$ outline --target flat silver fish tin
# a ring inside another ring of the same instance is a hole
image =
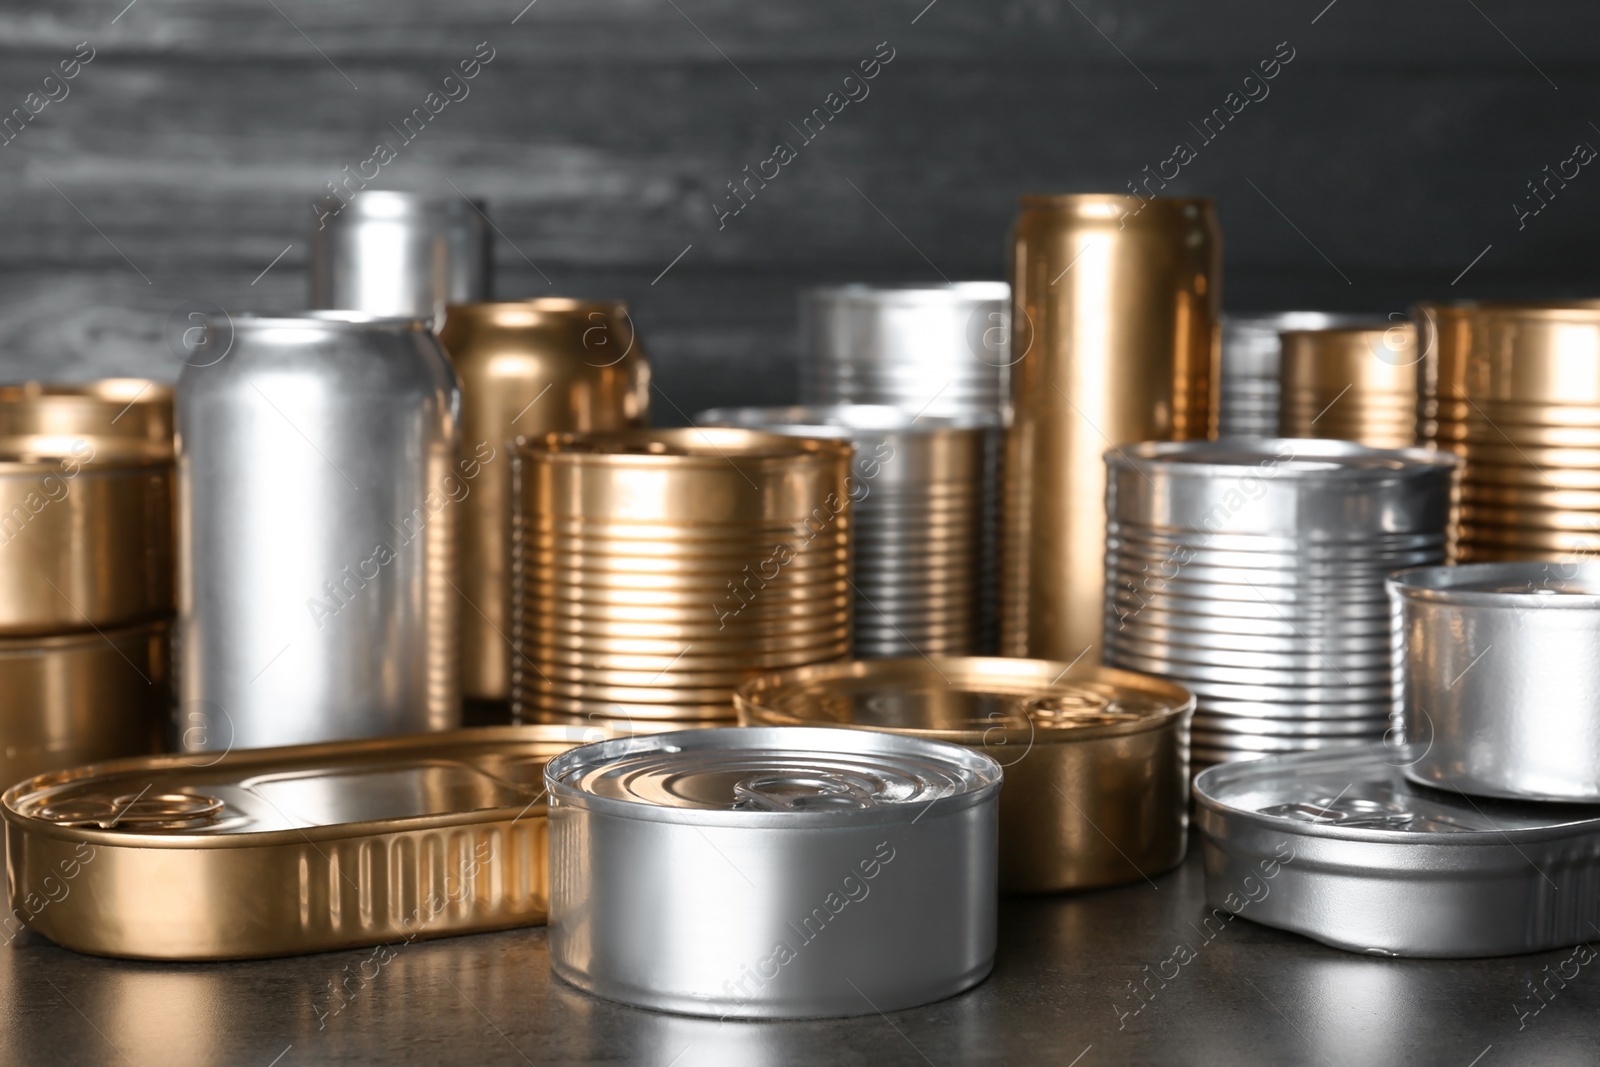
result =
[[[594,995],[638,1006],[697,1015],[752,1018],[808,1018],[870,1014],[907,1008],[951,996],[981,981],[992,969],[996,937],[999,764],[979,751],[944,742],[858,730],[788,727],[697,730],[611,740],[573,750],[546,766],[551,824],[550,954],[557,976]]]
[[[1421,746],[1370,744],[1356,749],[1274,757],[1213,767],[1198,775],[1194,787],[1206,874],[1207,900],[1221,915],[1233,913],[1353,952],[1386,956],[1466,958],[1532,953],[1593,939],[1600,922],[1600,807],[1479,799],[1411,783],[1402,768],[1421,754]]]

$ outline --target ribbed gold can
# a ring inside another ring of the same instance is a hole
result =
[[[1375,448],[1410,448],[1417,439],[1419,359],[1415,326],[1408,322],[1366,327],[1283,331],[1281,351],[1280,437],[1348,439]]]
[[[706,428],[555,434],[519,442],[514,461],[512,713],[517,722],[730,720],[733,690],[749,673],[839,659],[851,651],[853,524],[849,443],[736,429]]]
[[[501,717],[510,693],[509,601],[510,441],[519,436],[534,437],[557,431],[603,431],[642,426],[648,421],[649,367],[624,304],[541,297],[526,301],[449,305],[439,335],[462,383],[462,456],[479,470],[462,513],[457,588],[465,602],[460,613],[463,694],[469,703],[499,705]]]
[[[1011,366],[1011,418],[1005,456],[1002,538],[1001,651],[1005,654],[1072,661],[1098,648],[1104,579],[1105,470],[1101,455],[1109,448],[1147,440],[1205,439],[1214,429],[1222,242],[1211,201],[1088,194],[1023,197],[1013,233]]]
[[[81,383],[53,383],[34,381],[0,386],[0,437],[33,436],[62,438],[68,442],[79,439],[115,443],[116,447],[143,447],[169,458],[173,453],[174,389],[170,383],[138,378],[110,378]]]
[[[1423,367],[1420,408],[1427,441],[1464,459],[1457,508],[1459,561],[1578,560],[1600,554],[1600,300],[1566,303],[1467,303],[1423,305],[1415,309]]]

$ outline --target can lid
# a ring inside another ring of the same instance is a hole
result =
[[[1202,826],[1214,836],[1238,836],[1251,829],[1272,831],[1285,836],[1393,843],[1502,846],[1522,841],[1600,833],[1600,805],[1556,804],[1474,798],[1409,782],[1403,768],[1423,754],[1419,748],[1379,743],[1329,752],[1271,757],[1210,767],[1195,778],[1194,795],[1202,811]]]
[[[1525,610],[1532,606],[1579,610],[1600,608],[1600,563],[1519,561],[1515,562],[1416,567],[1391,575],[1387,582],[1389,589],[1407,599],[1468,606]]]
[[[999,791],[1002,775],[1000,765],[980,752],[943,742],[864,731],[776,728],[725,728],[686,731],[604,741],[573,750],[549,762],[545,774],[553,808],[568,803],[630,818],[681,823],[745,826],[805,826],[912,822],[936,808],[947,812],[981,802]]]
[[[1006,657],[908,657],[825,664],[763,675],[746,682],[736,694],[736,705],[745,720],[757,725],[827,725],[891,731],[993,749],[1020,743],[1086,741],[1158,728],[1193,710],[1194,698],[1185,688],[1150,676],[1105,667]]]

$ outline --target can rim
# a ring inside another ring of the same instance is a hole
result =
[[[814,287],[803,290],[805,300],[851,302],[874,305],[913,304],[951,304],[968,301],[1010,301],[1012,293],[1010,283],[998,280],[963,280],[950,282],[930,282],[880,283],[846,282]]]
[[[990,756],[968,747],[939,740],[884,732],[815,727],[760,727],[726,726],[614,738],[583,745],[556,756],[545,765],[545,783],[551,807],[569,806],[619,818],[686,826],[802,830],[858,827],[913,822],[928,814],[943,815],[973,807],[996,798],[1002,786],[1002,766]],[[672,753],[697,749],[784,749],[828,755],[868,752],[872,737],[893,743],[902,755],[916,755],[958,771],[968,780],[968,788],[923,802],[873,806],[869,808],[768,811],[675,807],[600,795],[579,788],[568,779],[588,767],[629,755],[658,751]]]
[[[829,404],[720,407],[705,410],[697,414],[695,422],[700,425],[749,429],[795,436],[846,440],[861,437],[907,435],[919,437],[960,436],[982,440],[983,431],[999,426],[998,419],[979,416],[925,415],[887,404]]]
[[[1152,441],[1111,448],[1102,455],[1108,467],[1144,471],[1154,463],[1163,464],[1161,474],[1210,478],[1222,475],[1245,477],[1270,465],[1274,470],[1270,480],[1344,478],[1367,481],[1420,477],[1453,471],[1462,465],[1461,459],[1452,453],[1428,448],[1376,448],[1349,441],[1313,438],[1234,438],[1205,441]],[[1365,465],[1326,465],[1344,460],[1364,460]],[[1240,456],[1235,462],[1210,457]]]
[[[352,193],[349,200],[336,196],[318,197],[316,207],[328,209],[327,216],[336,219],[349,209],[355,218],[381,220],[428,214],[468,214],[467,209],[473,209],[471,214],[481,214],[487,206],[487,201],[462,195],[437,194],[392,190],[358,190]]]
[[[1460,606],[1525,610],[1530,608],[1591,611],[1600,608],[1600,562],[1514,561],[1420,566],[1399,571],[1386,578],[1386,586],[1391,593],[1407,600]],[[1529,584],[1527,590],[1471,588],[1489,583]],[[1582,584],[1595,592],[1566,592],[1557,587],[1568,584]],[[1557,573],[1557,569],[1569,572],[1566,576]]]
[[[605,466],[630,465],[683,469],[731,467],[737,471],[739,462],[785,464],[807,459],[819,459],[825,462],[848,461],[854,450],[849,442],[835,439],[791,436],[748,429],[721,427],[684,427],[581,432],[556,432],[537,437],[518,437],[514,443],[517,453],[536,462]]]
[[[226,313],[225,323],[236,330],[241,328],[260,329],[349,330],[379,330],[396,332],[417,331],[431,332],[430,319],[416,317],[380,315],[345,309],[307,309],[280,313],[275,311]]]

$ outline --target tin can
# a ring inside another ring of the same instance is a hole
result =
[[[1010,363],[1010,285],[996,280],[952,283],[879,286],[852,284],[812,289],[801,293],[799,304],[802,361],[801,396],[807,405],[874,404],[895,406],[919,414],[958,418],[987,417],[999,413],[1006,402],[1006,370]]]
[[[764,675],[744,683],[734,701],[746,726],[840,726],[955,742],[987,753],[1005,769],[1000,801],[999,885],[1002,892],[1048,892],[1110,886],[1150,878],[1180,864],[1187,844],[1189,774],[1186,729],[1195,698],[1181,687],[1150,677],[1096,666],[1023,659],[938,656],[835,663]]]
[[[1405,771],[1416,782],[1474,795],[1535,800],[1600,803],[1600,563],[1527,562],[1418,568],[1397,573],[1387,583],[1402,612],[1405,636],[1405,693],[1402,720],[1406,736],[1422,753]]]
[[[1192,761],[1201,765],[1227,757],[1365,743],[1385,736],[1398,709],[1401,656],[1399,616],[1383,585],[1392,570],[1446,559],[1455,457],[1421,449],[1385,450],[1334,440],[1231,438],[1215,442],[1149,443],[1106,452],[1109,482],[1103,657],[1109,665],[1171,679],[1196,695]]]
[[[1095,620],[1104,594],[1104,449],[1140,441],[1205,439],[1214,428],[1222,242],[1211,201],[1095,195],[1024,198],[1014,229],[1011,415],[1005,459],[1000,647],[1003,654],[1071,661],[1100,647],[1100,629]]]
[[[169,383],[137,378],[110,378],[81,383],[46,383],[36,381],[0,386],[0,438],[22,436],[60,438],[69,443],[84,439],[99,452],[106,448],[147,450],[170,458],[173,450],[173,386]]]
[[[170,703],[169,621],[160,618],[122,627],[48,636],[0,638],[0,688],[7,696],[0,710],[0,787],[44,772],[105,759],[148,754],[158,750]]]
[[[987,755],[957,745],[867,731],[747,728],[700,730],[599,742],[557,757],[546,767],[551,839],[550,956],[555,975],[591,994],[657,1010],[738,1018],[811,1018],[895,1011],[951,996],[983,980],[993,965],[996,931],[996,837],[1001,768]]]
[[[861,658],[912,655],[959,655],[977,652],[981,641],[985,540],[982,508],[986,499],[987,449],[993,426],[964,424],[961,420],[911,415],[886,405],[844,405],[834,406],[718,409],[699,414],[698,425],[736,426],[800,436],[847,439],[855,449],[853,486],[855,529],[853,589],[855,594],[854,651]]]
[[[522,721],[545,717],[667,721],[733,720],[732,691],[746,673],[841,658],[851,646],[850,562],[855,518],[848,484],[850,447],[846,442],[782,436],[741,429],[708,428],[551,435],[519,444],[514,468],[513,595],[512,714]]]
[[[1296,438],[1331,438],[1355,441],[1373,448],[1406,448],[1417,441],[1419,358],[1415,327],[1409,323],[1341,328],[1285,331],[1281,336],[1281,416],[1277,436]]]
[[[483,465],[461,516],[458,591],[467,604],[460,610],[463,694],[469,701],[491,703],[503,715],[509,700],[510,449],[513,438],[562,431],[615,430],[648,422],[649,367],[624,304],[617,302],[590,302],[559,298],[542,298],[529,301],[451,305],[447,310],[439,335],[461,381],[462,456]]]
[[[442,319],[446,305],[487,301],[491,294],[490,226],[483,203],[462,197],[431,197],[402,192],[366,190],[339,197],[325,197],[316,202],[317,224],[313,230],[310,269],[310,302],[312,308],[360,311],[375,316]]]
[[[170,613],[173,608],[173,475],[171,459],[142,448],[119,450],[113,440],[66,435],[0,438],[0,636],[37,635],[119,626]]]
[[[1225,313],[1222,318],[1218,436],[1278,437],[1279,433],[1281,345],[1280,330],[1321,330],[1365,324],[1374,318],[1316,311],[1291,311],[1261,314]]]
[[[546,916],[548,893],[547,825],[541,777],[548,759],[603,734],[592,729],[540,726],[491,728],[377,740],[122,760],[37,776],[5,791],[3,809],[11,867],[9,928],[22,921],[64,947],[100,955],[169,960],[216,960],[290,955],[369,945],[401,945],[410,941],[539,924]],[[207,886],[174,906],[172,886]]]
[[[1500,956],[1542,951],[1591,939],[1600,916],[1600,898],[1592,892],[1600,867],[1600,808],[1477,800],[1412,784],[1402,771],[1422,750],[1417,746],[1374,744],[1346,751],[1279,756],[1209,768],[1197,777],[1194,789],[1205,859],[1207,901],[1214,910],[1201,922],[1206,938],[1237,916],[1307,936],[1337,948],[1370,955],[1445,958]]]
[[[1423,357],[1423,429],[1429,440],[1463,458],[1460,558],[1464,563],[1509,560],[1573,560],[1594,551],[1594,535],[1583,533],[1600,526],[1600,509],[1570,500],[1552,509],[1546,500],[1503,495],[1502,490],[1585,490],[1600,487],[1600,449],[1595,448],[1595,432],[1600,429],[1600,301],[1578,301],[1569,303],[1471,303],[1422,305],[1414,310]]]
[[[451,728],[460,719],[454,566],[456,512],[472,488],[472,467],[457,458],[459,392],[451,365],[424,321],[376,318],[349,312],[312,312],[293,317],[245,316],[207,327],[232,334],[228,355],[210,366],[187,365],[178,386],[179,604],[177,663],[181,714],[206,719],[203,748],[277,745]]]

